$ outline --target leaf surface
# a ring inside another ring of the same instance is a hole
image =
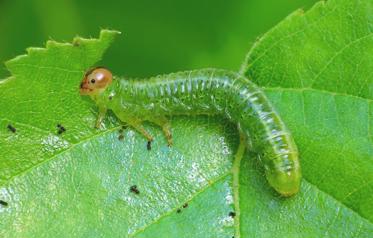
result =
[[[373,10],[371,1],[345,1],[341,0],[318,4],[306,14],[294,13],[264,36],[249,53],[243,72],[264,88],[266,93],[292,133],[299,148],[304,179],[300,194],[284,200],[267,185],[261,165],[253,153],[245,153],[234,125],[218,117],[174,117],[172,121],[175,146],[169,148],[159,128],[145,125],[156,138],[151,151],[147,151],[145,138],[129,128],[121,132],[121,124],[110,114],[102,130],[93,129],[97,111],[92,101],[79,95],[78,87],[85,70],[98,62],[118,32],[103,30],[99,39],[75,39],[73,44],[48,42],[46,48],[30,48],[27,55],[18,57],[8,62],[7,66],[13,77],[0,83],[0,159],[0,210],[0,237],[74,236],[79,237],[267,237],[371,237],[373,233],[373,147],[372,143],[373,113],[370,70],[371,58],[370,30]],[[65,132],[58,134],[58,123],[66,128]],[[10,124],[17,129],[15,133],[6,128]]]

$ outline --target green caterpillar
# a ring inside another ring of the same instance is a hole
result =
[[[135,80],[114,79],[110,71],[99,66],[87,72],[80,86],[80,95],[89,95],[96,103],[99,109],[99,114],[96,127],[99,127],[108,109],[112,110],[118,118],[144,135],[149,141],[148,146],[153,138],[142,126],[142,121],[150,121],[160,126],[165,134],[169,144],[172,144],[171,126],[167,118],[170,115],[194,115],[198,114],[213,115],[221,115],[238,124],[241,130],[250,142],[250,149],[258,153],[264,166],[266,177],[270,185],[279,193],[284,196],[290,196],[296,194],[300,188],[301,173],[296,145],[281,119],[272,107],[264,94],[257,86],[246,78],[236,73],[224,70],[208,69],[183,72],[160,76],[141,81]]]

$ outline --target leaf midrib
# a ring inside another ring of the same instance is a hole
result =
[[[352,212],[353,213],[359,216],[361,219],[366,221],[373,226],[373,221],[369,220],[371,219],[366,218],[363,216],[357,211],[356,211],[352,208],[348,206],[338,199],[336,198],[331,194],[326,191],[325,191],[321,189],[315,184],[309,181],[309,180],[304,177],[302,179],[306,181],[306,182],[312,186],[314,186],[319,191],[336,201],[340,206],[345,208]]]
[[[319,191],[331,199],[333,199],[342,209],[346,209],[357,215],[359,218],[366,221],[373,226],[373,221],[370,220],[364,217],[359,213],[345,204],[341,201],[336,198],[331,194],[321,189],[315,184],[312,183],[307,179],[303,177],[302,179],[310,185],[314,187]],[[188,199],[182,203],[181,202],[180,206],[185,203],[189,203],[197,196],[202,193],[215,184],[220,181],[224,179],[232,173],[234,177],[235,175],[235,170],[233,170],[225,173],[218,177],[207,185],[196,192]],[[160,220],[171,215],[172,214],[178,209],[178,206],[174,207],[176,208],[171,209],[163,214],[154,219],[153,221],[146,225],[138,229],[129,235],[129,237],[134,237],[139,234],[145,231],[147,228],[160,222]],[[235,222],[235,227],[236,233],[240,228],[240,222]],[[241,160],[237,158],[235,158],[235,162],[237,159]],[[241,236],[234,236],[238,238]],[[235,201],[235,206],[237,205]]]
[[[24,170],[9,177],[5,183],[1,184],[0,185],[1,186],[5,186],[9,183],[16,177],[20,176],[27,173],[35,168],[47,163],[60,155],[69,151],[78,146],[98,137],[103,136],[121,128],[121,126],[118,126],[111,128],[93,135],[85,138],[76,143],[70,143],[70,146],[58,152],[50,157],[45,159],[41,162],[29,167]],[[33,127],[32,125],[26,124],[22,124],[28,126]]]
[[[172,209],[155,218],[153,221],[138,229],[133,232],[134,233],[129,234],[129,237],[133,237],[139,234],[144,231],[151,226],[156,224],[162,219],[172,214],[180,207],[184,204],[187,203],[189,203],[196,197],[200,194],[207,190],[207,189],[211,187],[215,184],[226,178],[227,176],[231,175],[232,171],[229,171],[224,173],[215,179],[211,181],[205,186],[203,187],[199,190],[194,193],[191,197]]]

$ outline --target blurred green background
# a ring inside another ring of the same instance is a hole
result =
[[[4,78],[9,75],[3,62],[25,52],[25,48],[32,46],[42,47],[47,39],[54,39],[60,41],[71,41],[76,34],[86,37],[97,37],[101,28],[115,29],[121,31],[122,35],[109,50],[101,64],[110,68],[118,75],[138,77],[148,76],[181,70],[208,67],[217,67],[238,70],[242,61],[256,38],[267,31],[289,14],[299,8],[308,9],[317,1],[313,0],[238,0],[234,1],[220,0],[202,0],[174,1],[160,0],[156,1],[134,0],[113,1],[85,0],[76,1],[70,0],[0,0],[0,59],[2,63],[0,69],[0,78]]]

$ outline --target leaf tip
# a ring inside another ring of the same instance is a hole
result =
[[[112,42],[117,36],[121,34],[121,32],[120,31],[105,29],[101,29],[100,33],[99,40],[102,41]]]

